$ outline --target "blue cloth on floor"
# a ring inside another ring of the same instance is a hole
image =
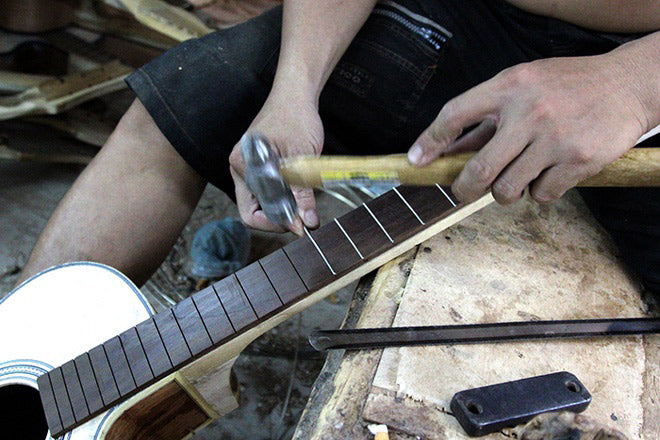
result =
[[[190,261],[188,267],[189,274],[194,277],[215,279],[224,277],[238,270],[246,265],[250,250],[250,234],[241,221],[234,218],[226,218],[222,220],[214,220],[201,227],[195,234],[190,251]]]

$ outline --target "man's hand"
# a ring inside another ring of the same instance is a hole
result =
[[[248,130],[258,132],[265,136],[282,157],[301,155],[320,155],[323,144],[323,127],[314,100],[290,95],[286,96],[273,92],[269,97]],[[236,145],[229,157],[231,175],[235,183],[236,199],[241,218],[246,225],[263,230],[282,231],[282,229],[268,221],[256,198],[248,189],[245,180],[245,166],[239,145]],[[292,232],[302,236],[302,223],[311,229],[319,226],[319,219],[315,207],[313,190],[293,187],[292,190],[298,206],[301,222],[294,223],[290,228]]]
[[[546,203],[557,199],[579,182],[595,174],[634,146],[639,137],[650,128],[644,107],[632,84],[626,83],[629,75],[620,59],[608,54],[590,57],[545,59],[519,65],[505,70],[493,78],[469,90],[446,104],[435,120],[420,136],[408,154],[409,160],[415,165],[425,165],[440,155],[469,150],[481,149],[467,164],[452,186],[452,191],[462,201],[472,201],[490,189],[498,202],[505,204],[517,201],[529,185],[531,195],[536,201]],[[462,130],[479,123],[476,129],[456,141]]]

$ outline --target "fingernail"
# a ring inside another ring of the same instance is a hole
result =
[[[306,225],[310,227],[314,227],[318,225],[319,221],[318,215],[315,210],[306,210],[304,214],[304,220]]]
[[[415,164],[420,164],[421,160],[423,156],[423,151],[422,147],[418,144],[414,144],[410,149],[408,153],[408,159],[410,163]]]
[[[295,234],[299,236],[302,236],[304,231],[303,230],[302,222],[299,218],[295,218],[291,224],[290,226],[290,230]]]

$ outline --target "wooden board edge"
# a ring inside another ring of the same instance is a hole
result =
[[[182,369],[189,380],[202,377],[212,372],[220,365],[239,355],[242,350],[260,335],[324,298],[330,294],[369,273],[422,242],[462,220],[477,211],[494,202],[493,196],[489,193],[477,200],[464,206],[432,225],[357,268],[308,296],[279,314],[273,316],[221,346],[196,360]]]

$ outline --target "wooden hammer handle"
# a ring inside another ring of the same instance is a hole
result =
[[[415,167],[410,165],[405,154],[377,156],[301,156],[284,159],[281,164],[281,173],[288,184],[306,187],[318,187],[342,173],[353,173],[375,176],[386,176],[395,177],[401,184],[414,185],[433,185],[437,183],[444,185],[450,185],[474,153],[463,153],[455,155],[441,157],[425,167]],[[634,148],[617,160],[606,167],[599,173],[581,182],[578,186],[615,187],[638,186],[660,186],[660,148]]]

